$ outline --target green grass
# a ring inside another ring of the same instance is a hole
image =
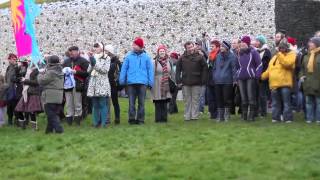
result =
[[[184,122],[182,113],[170,117],[169,124],[155,124],[153,115],[154,111],[152,103],[147,99],[146,124],[142,126],[128,126],[127,121],[127,100],[121,99],[122,113],[122,124],[118,126],[112,125],[105,129],[95,129],[90,126],[91,120],[87,119],[81,127],[69,127],[64,124],[65,130],[63,135],[44,135],[45,121],[44,116],[40,114],[41,130],[37,133],[29,129],[24,130],[8,127],[0,129],[1,144],[0,149],[0,179],[105,179],[241,179],[245,180],[270,179],[308,179],[313,180],[320,179],[320,126],[315,125],[306,125],[301,119],[292,124],[272,124],[269,119],[259,119],[258,122],[248,123],[240,121],[238,116],[234,116],[229,123],[217,123],[210,120],[204,114],[201,120],[194,122]],[[180,102],[180,112],[184,111]]]
[[[36,0],[37,5],[38,4],[47,3],[53,2],[60,1],[62,0]],[[0,4],[0,9],[8,8],[10,6],[10,2],[8,2]]]

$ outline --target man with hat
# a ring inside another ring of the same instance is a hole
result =
[[[120,74],[120,85],[128,85],[129,107],[129,124],[144,124],[145,110],[144,105],[146,93],[147,88],[152,88],[154,83],[154,68],[150,57],[144,49],[144,43],[143,39],[138,37],[134,41],[132,45],[132,50],[126,56],[123,63]],[[138,98],[138,111],[136,111],[135,103]]]

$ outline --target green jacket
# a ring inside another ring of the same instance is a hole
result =
[[[307,69],[308,61],[309,61],[310,53],[304,57],[302,64],[300,75],[300,77],[304,76],[306,77],[303,83],[303,88],[305,95],[311,95],[320,96],[320,53],[317,53],[315,57],[314,73],[309,73]]]
[[[57,64],[58,65],[50,65],[44,73],[40,73],[38,76],[38,81],[39,85],[43,88],[42,95],[42,100],[43,104],[48,104],[46,103],[55,104],[62,104],[63,100],[64,75],[62,71],[62,66]]]

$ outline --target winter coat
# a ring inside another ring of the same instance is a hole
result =
[[[271,90],[275,90],[275,89],[283,87],[287,87],[292,88],[293,84],[293,76],[295,67],[296,53],[293,51],[291,51],[286,54],[279,52],[273,57],[269,63],[268,69],[262,74],[261,79],[265,80],[269,79],[269,85]]]
[[[154,77],[154,68],[152,64],[152,61],[148,54],[144,51],[139,53],[131,51],[126,56],[122,65],[120,75],[120,85],[127,85],[138,84],[147,85],[145,86],[153,87],[154,81],[153,83]]]
[[[237,79],[240,80],[255,79],[259,79],[261,75],[262,71],[262,64],[261,59],[259,54],[254,48],[250,47],[249,47],[246,52],[240,53],[240,55],[238,59],[237,68]]]
[[[186,52],[180,57],[180,58],[177,64],[176,71],[176,78],[177,84],[181,84],[188,86],[201,86],[206,84],[207,79],[208,67],[206,61],[206,60],[203,55],[202,55],[197,52],[190,54]]]
[[[38,77],[39,72],[37,68],[36,68],[31,72],[30,77],[30,79],[24,79],[26,80],[22,83],[25,85],[28,85],[29,87],[27,93],[28,91],[28,95],[36,95],[40,96],[41,91],[38,81],[37,77]]]
[[[151,92],[152,98],[154,100],[164,100],[171,99],[171,95],[169,85],[169,83],[168,82],[168,87],[169,91],[165,92],[167,93],[162,95],[163,92],[161,90],[161,81],[163,77],[163,68],[158,59],[155,59],[153,63],[155,68],[154,83],[154,85]],[[168,59],[167,63],[167,67],[169,76],[170,77],[174,76],[174,72],[172,68],[171,64]]]
[[[76,72],[74,75],[75,80],[76,84],[76,91],[81,92],[85,89],[85,84],[86,80],[89,75],[88,70],[87,72],[89,65],[89,60],[88,62],[85,58],[78,56],[80,57],[78,57],[74,59],[70,58],[64,60],[63,67],[69,67],[74,70],[76,70]],[[71,88],[70,90],[66,90],[68,91],[72,90]]]
[[[237,60],[235,55],[231,52],[227,52],[227,53],[224,57],[223,53],[220,52],[217,57],[217,58],[214,63],[212,75],[214,80],[215,84],[234,84],[232,83],[236,81],[236,66]]]
[[[5,75],[5,82],[8,86],[8,93],[6,99],[10,101],[11,100],[17,100],[16,93],[16,84],[18,81],[18,75],[19,69],[17,65],[13,65],[11,64],[7,67]]]
[[[47,103],[54,104],[62,104],[63,100],[63,96],[64,90],[63,91],[64,85],[64,75],[62,71],[62,66],[58,64],[51,65],[49,64],[45,72],[43,73],[39,73],[38,78],[39,85],[43,87],[42,96],[42,100],[43,104],[49,104]]]
[[[89,82],[87,93],[87,96],[92,97],[106,97],[111,95],[110,85],[109,83],[108,72],[110,68],[110,57],[106,57],[108,58],[96,58],[96,63],[92,68],[91,76]]]
[[[110,86],[115,87],[117,86],[119,79],[119,75],[121,67],[121,62],[120,62],[118,57],[116,56],[115,56],[111,58],[110,71],[109,69],[108,75]]]
[[[303,83],[303,90],[306,96],[307,95],[311,95],[319,97],[320,95],[320,52],[318,52],[317,54],[316,52],[315,59],[314,72],[312,73],[308,72],[307,67],[309,61],[310,55],[311,54],[306,55],[303,60],[302,66],[301,68],[300,77],[304,76],[306,77]]]

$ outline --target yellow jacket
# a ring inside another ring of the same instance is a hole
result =
[[[262,74],[261,79],[265,80],[269,79],[269,85],[271,90],[273,90],[282,87],[288,87],[292,88],[293,84],[293,76],[295,65],[296,57],[296,53],[293,51],[291,51],[286,54],[279,52],[272,58],[266,71]]]

